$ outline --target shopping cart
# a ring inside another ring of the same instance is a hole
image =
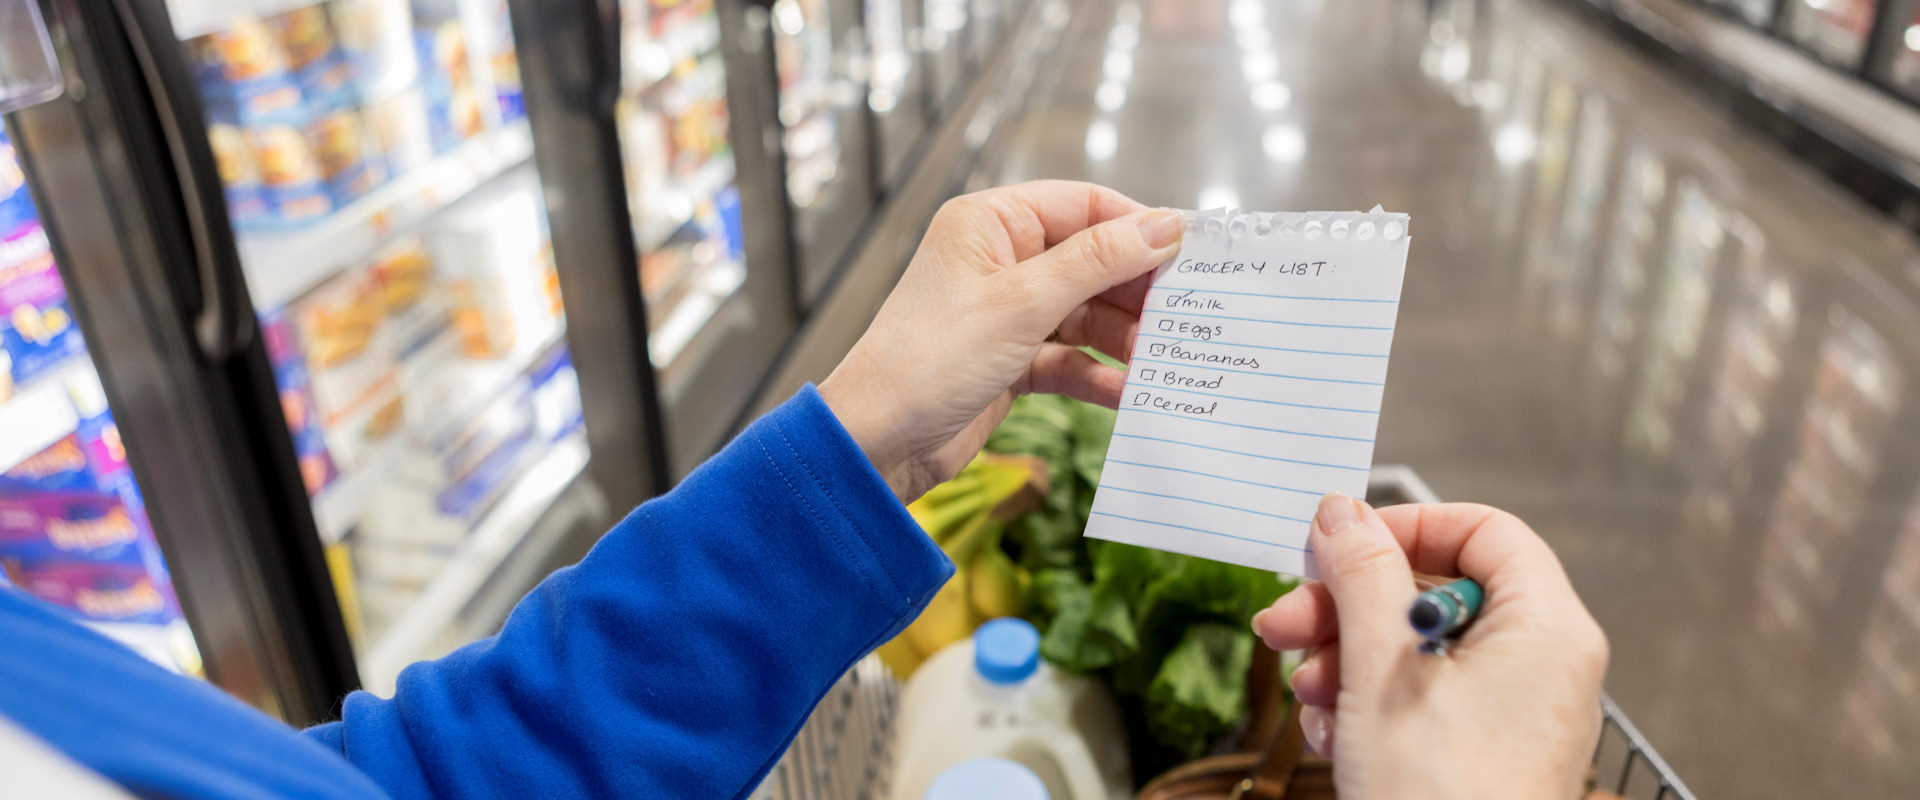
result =
[[[885,797],[892,775],[892,723],[900,692],[899,683],[875,656],[862,659],[826,694],[789,749],[752,796],[753,800],[877,800]],[[1604,717],[1600,741],[1593,756],[1588,785],[1593,800],[1611,795],[1634,800],[1695,800],[1693,795],[1611,699],[1603,693],[1600,698]],[[1402,465],[1375,466],[1369,479],[1368,501],[1376,505],[1439,501],[1438,497],[1412,469]]]

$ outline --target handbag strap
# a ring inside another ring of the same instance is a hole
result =
[[[1301,705],[1296,701],[1290,705],[1287,717],[1277,735],[1273,738],[1261,760],[1247,777],[1234,787],[1227,800],[1283,800],[1299,765],[1305,743],[1304,732],[1299,718]]]

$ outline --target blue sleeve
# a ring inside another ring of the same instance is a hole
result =
[[[358,691],[345,700],[342,720],[313,728],[308,734],[340,752],[397,798],[573,797],[734,798],[746,796],[769,770],[820,697],[854,661],[904,628],[952,573],[953,567],[913,521],[811,386],[753,425],[673,491],[639,507],[605,536],[580,563],[552,574],[516,606],[498,635],[404,670],[391,701]]]

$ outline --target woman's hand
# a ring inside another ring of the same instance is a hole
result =
[[[1528,526],[1507,512],[1472,504],[1402,505],[1379,509],[1337,494],[1324,497],[1309,535],[1324,581],[1306,583],[1254,617],[1254,629],[1274,649],[1314,649],[1292,678],[1309,744],[1334,761],[1334,775],[1341,798],[1576,798],[1598,737],[1601,712],[1597,700],[1608,657],[1605,636],[1579,600],[1552,551]],[[1420,654],[1406,615],[1417,592],[1412,571],[1435,575],[1474,577],[1486,590],[1486,603],[1475,623],[1445,657]]]
[[[1112,407],[1118,403],[1125,372],[1100,364],[1074,347],[1083,344],[1123,360],[1128,358],[1152,269],[1175,254],[1184,224],[1177,212],[1149,209],[1109,189],[1085,183],[1041,181],[977,192],[950,200],[936,214],[914,258],[864,335],[818,391],[891,487],[905,501],[957,473],[976,454],[1019,394],[1035,392],[1062,394]]]

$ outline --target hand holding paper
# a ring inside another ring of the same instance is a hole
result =
[[[1281,572],[1307,574],[1312,568],[1306,533],[1319,497],[1331,490],[1364,497],[1407,252],[1407,216],[1373,212],[1248,213],[1190,211],[1180,252],[1157,270],[1145,304],[1111,444],[1086,535]]]

